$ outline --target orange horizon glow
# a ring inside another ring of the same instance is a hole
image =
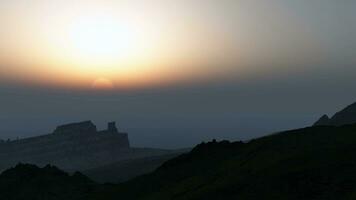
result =
[[[227,57],[227,52],[235,55],[235,51],[229,47],[234,46],[215,30],[202,26],[202,19],[189,13],[175,13],[169,11],[171,3],[159,0],[152,4],[109,1],[105,4],[100,1],[79,1],[75,3],[66,0],[54,2],[38,0],[26,7],[22,6],[20,0],[0,8],[0,24],[3,28],[0,37],[0,81],[23,83],[27,85],[39,85],[47,87],[86,89],[93,89],[92,84],[98,79],[103,77],[111,82],[113,86],[111,89],[127,89],[160,86],[168,84],[181,83],[203,79],[213,76],[230,61]]]
[[[197,82],[211,79],[220,75],[216,74],[212,74],[209,72],[204,72],[205,69],[193,67],[188,71],[181,70],[178,66],[166,67],[157,65],[154,67],[145,67],[141,66],[129,68],[132,70],[122,70],[106,68],[107,71],[88,70],[84,68],[61,65],[48,67],[46,66],[37,65],[36,67],[32,66],[22,67],[11,67],[3,71],[0,67],[0,74],[7,74],[6,78],[1,78],[0,82],[17,83],[28,86],[50,88],[82,90],[132,90],[155,87],[162,87],[177,84],[182,84],[192,82]],[[105,79],[108,81],[99,81],[100,85],[94,86],[95,81]],[[137,71],[131,69],[133,69],[140,69]]]

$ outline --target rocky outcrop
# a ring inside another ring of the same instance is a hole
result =
[[[333,116],[330,118],[326,115],[325,115],[318,120],[318,121],[314,123],[314,126],[339,126],[356,123],[356,103],[355,103],[348,106],[342,110],[338,112]]]
[[[86,133],[84,134],[92,133],[96,133],[97,131],[97,129],[95,125],[90,121],[83,121],[85,122],[74,123],[58,126],[53,133],[54,134],[77,134]]]
[[[323,115],[319,120],[315,122],[313,126],[324,126],[329,125],[330,121],[330,119],[327,115]]]

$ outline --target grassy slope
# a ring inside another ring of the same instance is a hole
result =
[[[147,199],[158,200],[175,199],[179,200],[188,199],[242,199],[246,200],[259,199],[324,199],[356,199],[356,125],[339,127],[314,127],[290,131],[254,140],[246,144],[236,143],[211,143],[198,146],[189,153],[167,162],[153,173],[139,177],[120,185],[103,186],[94,193],[91,199]]]

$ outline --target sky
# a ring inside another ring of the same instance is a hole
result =
[[[91,0],[87,1],[47,0],[1,0],[0,8],[0,138],[21,138],[49,133],[59,124],[91,119],[103,130],[106,122],[115,120],[122,131],[128,132],[132,145],[165,148],[179,148],[188,147],[200,142],[214,139],[245,140],[282,130],[311,125],[322,114],[331,114],[356,101],[355,89],[356,59],[356,13],[356,1],[346,0],[339,1],[327,0],[270,0],[266,1],[252,0],[137,0],[107,1]]]

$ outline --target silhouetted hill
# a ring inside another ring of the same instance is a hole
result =
[[[81,173],[77,172],[72,175],[66,173],[53,166],[48,165],[43,168],[40,168],[34,165],[26,164],[19,164],[15,167],[4,171],[0,176],[0,200],[68,200],[85,199],[87,193],[91,191],[95,185],[95,183]]]
[[[144,174],[151,173],[165,162],[183,153],[189,150],[185,150],[179,151],[177,150],[169,154],[140,158],[120,161],[112,164],[83,171],[83,173],[95,181],[99,183],[120,183]]]
[[[340,126],[317,126],[283,132],[253,140],[246,143],[241,142],[215,141],[199,144],[188,153],[181,155],[166,162],[153,172],[136,178],[124,183],[115,185],[111,184],[99,185],[92,182],[85,176],[79,173],[70,176],[54,167],[48,166],[41,168],[31,165],[19,165],[0,174],[0,200],[15,200],[19,199],[34,200],[70,199],[77,200],[112,200],[116,199],[141,200],[165,200],[169,199],[182,200],[203,200],[229,199],[254,200],[259,199],[272,200],[351,200],[356,199],[356,124]]]
[[[336,199],[341,200],[356,199],[356,125],[338,126],[319,126],[289,131],[253,140],[247,143],[238,142],[232,143],[226,141],[205,143],[199,145],[190,152],[168,161],[153,173],[139,177],[120,185],[102,186],[92,194],[91,199],[118,199],[163,200],[170,199],[183,200],[230,199],[253,200],[259,199],[318,200]]]
[[[314,126],[339,126],[343,125],[352,124],[356,123],[356,103],[353,103],[345,108],[339,112],[338,112],[333,116],[330,119],[327,115],[323,115],[318,121],[314,123]]]

